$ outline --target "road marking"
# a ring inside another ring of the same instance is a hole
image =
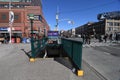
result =
[[[110,55],[110,53],[106,52],[102,52],[108,55]]]
[[[120,48],[115,47],[111,46],[107,46],[110,47],[117,49],[120,49]]]

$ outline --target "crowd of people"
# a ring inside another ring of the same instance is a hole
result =
[[[99,41],[100,42],[105,42],[106,43],[108,41],[112,42],[113,41],[119,42],[117,41],[120,40],[120,34],[111,34],[107,35],[109,34],[102,35],[98,34],[94,36],[92,36],[88,34],[84,34],[82,35],[81,36],[82,40],[83,38],[83,43],[86,44],[90,44],[91,43],[91,39],[95,39]]]

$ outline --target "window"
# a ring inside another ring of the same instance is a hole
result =
[[[20,19],[19,18],[19,15],[15,15],[14,18],[16,20]]]
[[[2,20],[6,20],[7,16],[6,18],[6,14],[2,14]]]
[[[109,26],[113,26],[113,22],[107,22],[108,27]]]
[[[108,27],[108,31],[112,31],[114,29],[112,27]]]
[[[118,31],[119,29],[119,27],[114,27],[114,31]]]
[[[116,22],[115,21],[114,26],[120,26],[120,23]]]

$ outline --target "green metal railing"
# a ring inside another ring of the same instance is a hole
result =
[[[77,68],[81,70],[82,56],[82,43],[83,45],[82,41],[78,41],[71,39],[67,39],[63,38],[61,39],[63,48],[67,54],[72,60],[77,67]]]
[[[46,44],[47,38],[37,39],[33,39],[35,38],[31,39],[31,57],[34,58],[39,54],[40,54],[41,50],[43,50],[45,48]]]

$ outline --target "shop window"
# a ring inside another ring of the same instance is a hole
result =
[[[6,14],[2,14],[2,20],[6,20],[7,18]]]
[[[19,18],[19,15],[15,15],[14,18],[16,20],[20,19]]]

